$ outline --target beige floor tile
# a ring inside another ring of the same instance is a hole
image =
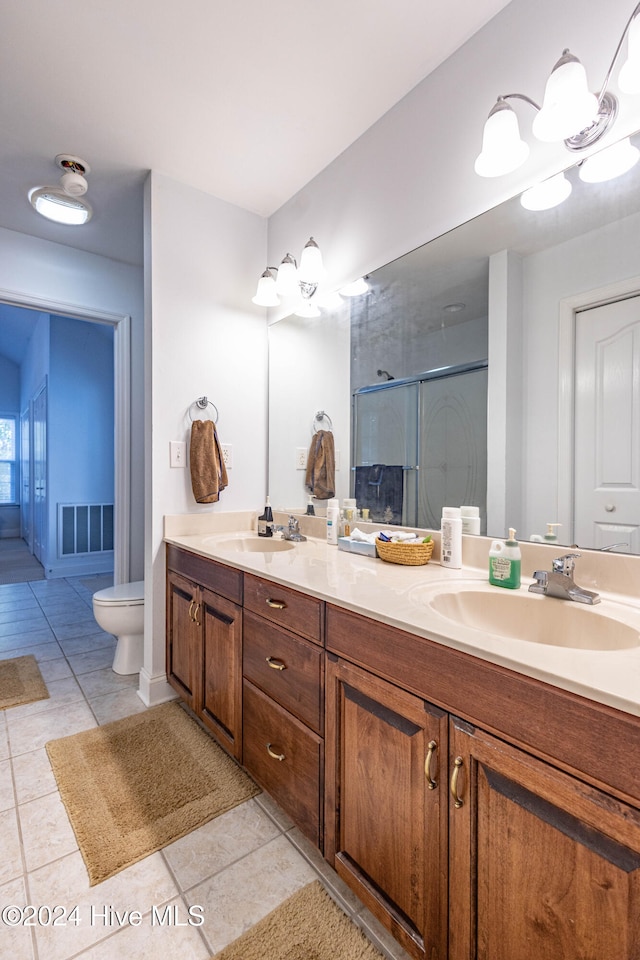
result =
[[[146,916],[155,907],[178,897],[178,891],[160,854],[155,854],[135,864],[99,885],[90,888],[86,870],[81,854],[77,852],[55,863],[50,864],[29,874],[28,879],[31,898],[34,903],[52,903],[78,907],[77,914],[80,922],[77,926],[37,928],[36,937],[39,956],[48,960],[66,960],[118,931],[121,927],[116,912],[126,925],[125,913],[135,910]]]
[[[100,630],[96,627],[94,630],[79,636],[68,638],[62,638],[58,633],[58,641],[66,656],[77,656],[107,647],[114,649],[116,641],[112,635]]]
[[[57,786],[45,747],[14,757],[12,762],[14,778],[18,804],[25,803],[38,798],[57,791]]]
[[[184,926],[169,922],[169,918],[176,920],[181,924],[189,924],[189,918],[186,906],[181,900],[174,900],[154,913],[143,917],[140,925],[131,925],[114,936],[102,941],[82,954],[81,960],[153,960],[172,957],[182,960],[208,960],[210,952],[196,926]],[[199,919],[194,915],[190,923],[196,923]]]
[[[12,960],[33,960],[34,956],[33,947],[33,935],[31,929],[22,925],[12,926],[4,924],[0,921],[0,957]],[[23,879],[20,878],[0,886],[0,904],[5,907],[10,906],[22,907],[26,905],[27,899]]]
[[[9,739],[11,754],[15,756],[38,749],[50,740],[56,739],[95,727],[96,721],[86,702],[78,702],[67,706],[58,707],[30,717],[19,718],[14,721],[9,717],[8,722]]]
[[[58,793],[55,792],[18,806],[18,813],[21,829],[27,870],[31,871],[61,858],[78,849],[77,842],[63,803]]]
[[[23,873],[23,866],[17,818],[15,809],[10,809],[0,813],[0,849],[3,853],[0,857],[0,884],[21,877]]]
[[[41,661],[39,664],[40,671],[44,679],[47,684],[53,681],[62,679],[73,676],[72,672],[67,662],[64,658],[52,659],[54,660]]]
[[[100,696],[117,692],[124,689],[133,689],[137,690],[139,682],[139,674],[121,675],[114,672],[111,666],[79,675],[78,682],[87,698]]]
[[[11,762],[7,759],[0,762],[0,811],[8,810],[15,806],[15,799],[13,785],[13,779],[12,775]]]
[[[7,759],[9,756],[9,750],[8,733],[6,725],[6,718],[0,728],[0,760]]]
[[[47,681],[46,683],[49,694],[47,698],[11,708],[10,722],[24,717],[28,717],[79,701],[83,699],[83,694],[74,676],[68,676],[61,679]],[[55,663],[65,661],[51,661]]]
[[[199,828],[165,848],[163,852],[182,890],[186,890],[214,875],[279,835],[278,828],[253,800],[249,800]]]
[[[26,642],[20,647],[0,652],[0,659],[6,659],[29,655],[33,655],[38,663],[63,657],[63,653],[57,641],[52,639],[47,641],[33,642]]]
[[[309,865],[284,836],[279,836],[213,878],[193,888],[187,895],[188,904],[202,906],[205,920],[202,930],[212,953],[217,952],[244,932],[296,891],[315,878],[315,874]]]
[[[106,645],[99,649],[76,655],[69,655],[68,658],[71,668],[76,675],[90,672],[112,665],[116,644],[114,640],[110,645]]]
[[[90,705],[100,725],[137,713],[143,712],[147,708],[137,693],[137,686],[90,699]]]

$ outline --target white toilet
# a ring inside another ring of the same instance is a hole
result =
[[[93,596],[93,612],[97,622],[103,630],[117,637],[118,641],[112,668],[118,674],[126,675],[138,673],[143,665],[144,615],[144,580],[110,587],[96,592]]]

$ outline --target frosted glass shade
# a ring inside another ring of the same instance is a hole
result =
[[[311,237],[302,251],[298,273],[298,278],[300,282],[312,284],[317,284],[323,279],[324,271],[321,252],[315,240]]]
[[[540,211],[553,208],[565,200],[571,194],[572,186],[562,172],[526,190],[521,196],[521,203],[524,208],[533,211]]]
[[[297,267],[293,258],[289,253],[283,259],[278,269],[276,284],[276,292],[281,296],[297,296],[300,292]]]
[[[566,50],[562,57],[555,66],[546,84],[543,104],[533,121],[533,132],[537,139],[546,142],[554,142],[564,140],[577,134],[592,124],[598,113],[598,98],[588,90],[586,73],[580,61]]]
[[[621,70],[618,79],[618,85],[621,91],[630,94],[636,94],[640,93],[640,16],[636,16],[631,23],[628,35],[628,57]]]
[[[637,147],[632,145],[628,137],[617,143],[591,156],[581,165],[579,173],[580,179],[588,183],[603,182],[612,179],[625,173],[635,165],[640,157],[640,152]]]
[[[365,279],[361,277],[355,281],[342,287],[339,292],[342,297],[349,297],[360,296],[368,291],[369,287]]]
[[[267,307],[272,306],[276,306],[280,304],[276,289],[276,283],[272,273],[267,269],[261,276],[258,282],[256,293],[252,300],[254,304]]]
[[[505,101],[498,101],[489,115],[484,127],[482,149],[475,162],[474,170],[477,174],[484,177],[500,176],[516,169],[524,163],[529,154],[529,147],[521,138],[516,114]]]
[[[35,188],[29,192],[29,199],[36,212],[48,219],[64,225],[83,225],[91,219],[92,213],[92,208],[86,200],[68,195],[65,191],[57,187]]]

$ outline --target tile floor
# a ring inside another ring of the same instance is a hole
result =
[[[83,861],[53,777],[44,745],[49,740],[78,732],[145,709],[137,693],[137,677],[119,677],[110,668],[116,641],[97,626],[91,611],[91,593],[107,584],[105,577],[52,580],[0,586],[0,660],[33,652],[50,691],[50,699],[0,712],[0,960],[109,960],[178,957],[182,960],[206,960],[303,885],[319,876],[329,891],[388,957],[405,960],[406,954],[364,908],[267,795],[261,794],[99,885],[90,888]],[[37,906],[32,926],[11,926],[11,907]]]

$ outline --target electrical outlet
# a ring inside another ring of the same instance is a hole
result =
[[[186,468],[186,442],[182,441],[170,441],[170,467],[181,468]]]
[[[302,447],[297,447],[295,454],[295,464],[296,470],[305,470],[307,466],[307,452],[306,448]]]
[[[233,465],[232,449],[232,445],[228,444],[221,444],[221,448],[222,454],[223,459],[226,469],[231,469]]]

